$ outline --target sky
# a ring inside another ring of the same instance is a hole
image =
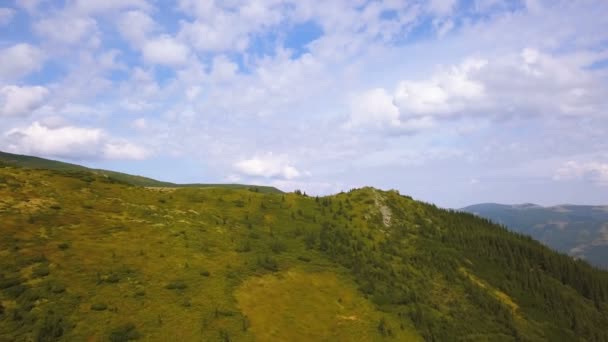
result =
[[[368,185],[393,190],[452,209],[479,202],[559,204],[608,204],[608,1],[602,0],[407,0],[250,0],[174,0],[0,0],[0,150],[49,158],[179,182],[270,184],[288,192],[298,188],[312,195],[324,195]]]

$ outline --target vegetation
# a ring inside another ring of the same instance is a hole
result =
[[[511,230],[528,235],[550,247],[557,250],[585,260],[598,267],[608,270],[608,213],[608,206],[576,205],[562,205],[550,207],[544,207],[532,204],[507,205],[487,203],[469,206],[462,209],[504,225]]]
[[[366,188],[319,198],[302,193],[276,194],[243,189],[209,188],[154,189],[134,186],[92,172],[68,173],[62,171],[30,169],[4,165],[0,172],[0,340],[76,341],[89,340],[271,341],[276,340],[409,340],[447,341],[456,340],[513,341],[608,341],[608,273],[592,267],[585,262],[552,251],[528,237],[514,233],[474,215],[441,209],[393,192]]]
[[[43,169],[60,171],[68,175],[73,175],[87,182],[93,181],[95,175],[100,175],[106,177],[115,181],[138,186],[151,187],[173,188],[186,187],[195,187],[199,188],[214,187],[237,189],[249,189],[250,191],[268,193],[283,193],[278,189],[273,187],[265,186],[237,184],[179,184],[168,182],[160,181],[146,177],[136,175],[132,175],[119,172],[100,169],[92,169],[79,165],[52,160],[30,156],[13,154],[0,151],[0,166],[10,166],[34,169]]]

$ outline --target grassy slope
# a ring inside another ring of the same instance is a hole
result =
[[[240,189],[153,189],[130,186],[97,176],[7,167],[0,168],[0,340],[31,340],[42,336],[50,340],[118,340],[135,336],[147,340],[295,340],[405,340],[430,339],[493,340],[573,340],[576,334],[585,334],[588,340],[607,340],[601,331],[608,323],[605,298],[583,297],[576,284],[564,285],[551,274],[552,267],[538,268],[541,262],[533,253],[546,254],[551,264],[571,267],[566,260],[534,242],[502,230],[479,219],[443,211],[392,192],[381,192],[369,188],[316,200],[294,194],[266,194]],[[583,283],[608,293],[606,275],[582,264],[572,269],[590,278]],[[558,304],[569,300],[567,309],[576,313],[580,321],[564,323]],[[539,277],[542,287],[523,289],[520,275]],[[488,246],[517,246],[519,257],[493,252]],[[513,256],[528,273],[496,266]],[[585,330],[570,330],[571,324]],[[481,248],[472,239],[479,239]]]
[[[146,177],[101,169],[92,169],[75,164],[68,163],[31,156],[13,154],[0,151],[0,161],[9,165],[35,169],[47,169],[70,172],[79,171],[91,172],[109,177],[129,184],[141,186],[152,187],[217,187],[238,189],[245,188],[256,187],[260,192],[273,193],[281,193],[281,191],[273,187],[265,186],[248,185],[238,184],[200,184],[196,183],[190,184],[179,184],[168,182],[160,181]]]

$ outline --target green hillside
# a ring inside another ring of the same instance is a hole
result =
[[[518,205],[507,205],[487,203],[474,205],[462,209],[504,225],[514,231],[528,235],[557,250],[585,260],[598,267],[608,269],[608,206],[570,205],[564,205],[549,207],[544,207],[530,204]]]
[[[283,194],[263,193],[245,189],[207,188],[148,188],[129,185],[95,173],[32,169],[0,166],[0,341],[309,341],[608,341],[608,273],[552,251],[528,237],[514,233],[474,215],[440,209],[394,192],[365,188],[320,198],[293,193]]]
[[[79,165],[30,156],[13,154],[0,151],[0,164],[36,169],[45,169],[69,172],[80,171],[86,171],[101,175],[133,185],[148,187],[218,187],[239,189],[244,188],[256,188],[256,191],[271,193],[283,193],[278,189],[273,187],[267,186],[236,184],[200,184],[196,183],[190,184],[179,184],[168,182],[160,181],[146,177],[101,169],[92,169]]]

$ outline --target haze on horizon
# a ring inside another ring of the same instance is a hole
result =
[[[397,189],[416,198],[454,208],[480,202],[558,204],[608,204],[608,1],[532,0],[335,1],[289,0],[224,1],[68,0],[8,0],[0,5],[0,150],[55,159],[177,182],[230,182],[267,184],[286,190],[301,189],[311,194],[326,194],[366,185]]]

